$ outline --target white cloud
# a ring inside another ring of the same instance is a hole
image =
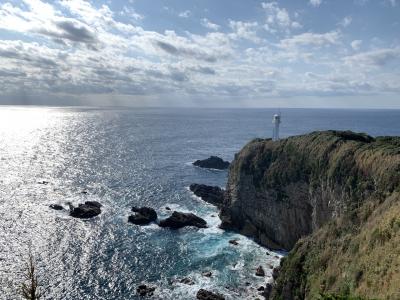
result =
[[[309,46],[320,47],[332,45],[336,44],[339,42],[341,35],[339,31],[331,31],[326,33],[322,34],[308,32],[293,36],[289,38],[282,39],[278,45],[282,48],[292,48],[302,46]]]
[[[388,1],[392,7],[398,6],[397,5],[397,0],[388,0]]]
[[[362,42],[362,40],[355,40],[351,42],[351,46],[353,50],[357,50],[356,51],[360,49]]]
[[[345,16],[341,22],[339,22],[339,25],[343,27],[348,27],[352,22],[352,17],[350,16],[346,16],[346,18]]]
[[[144,19],[144,16],[136,12],[135,9],[134,9],[130,7],[124,6],[122,12],[121,10],[121,15],[127,16],[134,19],[134,20],[139,21]]]
[[[238,39],[240,38],[249,40],[255,43],[259,43],[261,40],[257,35],[258,22],[250,22],[236,21],[230,20],[229,25],[231,29],[235,32],[229,35],[234,39]]]
[[[285,8],[281,8],[276,1],[271,2],[263,2],[262,7],[266,14],[266,22],[263,28],[272,33],[274,33],[280,30],[288,31],[292,28],[297,29],[302,27],[300,23],[291,19],[289,12]]]
[[[309,1],[310,5],[312,5],[314,7],[318,7],[322,4],[322,0],[311,0]]]
[[[184,18],[189,18],[191,15],[191,11],[189,10],[185,10],[187,11],[180,12],[178,15],[179,17]]]
[[[400,48],[383,48],[366,52],[360,53],[350,56],[345,57],[344,60],[346,64],[357,67],[381,67],[385,65],[391,61],[398,59],[400,59]]]
[[[217,31],[218,29],[219,31],[220,27],[218,24],[213,23],[206,18],[203,18],[201,21],[201,25],[206,28]]]

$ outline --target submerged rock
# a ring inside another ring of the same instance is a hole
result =
[[[49,208],[56,210],[63,210],[64,209],[63,206],[62,206],[58,204],[52,204],[48,206],[51,207]]]
[[[199,197],[206,202],[217,206],[221,206],[223,204],[224,196],[224,190],[217,186],[210,186],[202,184],[191,184],[189,188],[195,195]]]
[[[49,182],[44,180],[42,181],[40,181],[36,183],[45,185],[49,184]]]
[[[212,272],[210,271],[205,271],[207,272],[203,272],[202,275],[202,276],[207,277],[212,277]]]
[[[136,213],[135,214],[128,217],[128,222],[138,225],[145,225],[150,223],[156,220],[157,218],[157,214],[155,210],[151,208],[147,207],[138,208],[133,206],[132,211]]]
[[[69,203],[70,209],[70,216],[77,218],[91,218],[96,216],[100,214],[101,212],[101,206],[102,206],[99,202],[95,201],[87,201],[83,204],[79,204],[78,207],[74,207],[73,205]]]
[[[193,285],[195,284],[193,280],[191,278],[187,277],[180,279],[179,282],[185,284],[189,285]]]
[[[193,165],[204,168],[208,168],[217,169],[221,170],[226,169],[229,167],[230,163],[216,156],[212,156],[208,158],[203,160],[196,160],[193,164]]]
[[[225,297],[222,295],[218,293],[214,293],[203,289],[200,289],[197,293],[196,298],[199,300],[225,300]]]
[[[136,290],[139,295],[142,296],[151,296],[153,295],[156,288],[154,287],[150,287],[145,284],[142,284],[138,286]]]
[[[185,213],[174,211],[171,216],[166,219],[160,221],[159,226],[162,227],[168,227],[173,229],[177,229],[188,226],[192,226],[200,228],[207,228],[207,222],[203,219],[197,216],[192,213]]]
[[[229,243],[236,246],[239,245],[238,241],[234,239],[233,240],[229,240]]]

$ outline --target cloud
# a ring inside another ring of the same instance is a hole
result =
[[[351,45],[352,49],[357,51],[358,50],[360,49],[362,42],[362,40],[353,40],[351,43]]]
[[[344,17],[342,21],[339,22],[339,25],[345,28],[346,27],[348,27],[352,22],[352,18],[351,16],[347,16],[345,17]]]
[[[206,28],[217,31],[218,30],[220,29],[220,26],[214,23],[210,22],[207,18],[203,18],[202,20],[201,18],[201,25]]]
[[[51,26],[48,28],[44,27],[34,30],[38,33],[49,36],[55,39],[55,41],[63,44],[67,44],[67,41],[86,44],[90,49],[96,49],[95,44],[99,42],[94,32],[88,28],[85,24],[72,19],[65,19],[63,20],[53,22],[55,26]]]
[[[168,42],[164,41],[156,40],[158,41],[155,41],[156,46],[158,47],[167,53],[174,56],[181,56],[194,59],[203,60],[209,62],[216,62],[218,58],[215,55],[207,53],[203,50],[197,47],[191,46],[176,46]]]
[[[388,0],[388,1],[392,7],[398,6],[397,5],[397,0]]]
[[[288,48],[293,48],[303,46],[321,47],[325,46],[334,45],[338,43],[340,39],[341,35],[339,31],[331,31],[326,33],[321,34],[308,32],[293,36],[289,38],[283,39],[279,42],[279,47],[287,49]]]
[[[303,27],[298,21],[293,21],[290,16],[288,12],[285,8],[281,8],[278,4],[279,3],[274,1],[272,2],[263,2],[262,7],[266,14],[266,22],[264,28],[268,31],[272,33],[282,30],[287,31],[291,29],[291,28],[296,29]]]
[[[144,16],[138,13],[131,7],[124,6],[122,11],[120,13],[121,15],[126,16],[127,16],[134,19],[134,20],[139,21],[144,19]]]
[[[382,48],[384,49],[379,49],[366,52],[360,53],[350,56],[345,57],[344,60],[346,64],[357,67],[361,66],[370,67],[381,67],[389,63],[389,62],[400,58],[400,48]]]
[[[322,4],[322,0],[310,0],[309,3],[311,5],[314,7],[318,7]]]
[[[178,15],[179,17],[184,18],[189,18],[191,15],[191,11],[189,10],[185,10],[187,11],[180,12]]]
[[[230,37],[234,39],[246,39],[255,43],[259,43],[261,40],[257,35],[258,23],[256,22],[250,22],[236,21],[230,20],[229,23],[230,28],[235,32],[231,34],[230,33]]]

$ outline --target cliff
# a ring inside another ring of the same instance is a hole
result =
[[[221,210],[222,227],[230,229],[235,229],[246,235],[254,237],[258,242],[270,248],[291,250],[287,258],[282,261],[281,269],[271,295],[272,299],[316,299],[320,293],[330,293],[346,295],[352,294],[370,298],[400,299],[398,288],[400,284],[400,206],[399,202],[400,180],[400,137],[372,137],[351,132],[325,131],[292,137],[278,141],[256,139],[245,146],[236,156],[231,165],[224,203]]]

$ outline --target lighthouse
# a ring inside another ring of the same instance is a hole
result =
[[[280,114],[275,114],[273,117],[272,124],[273,122],[273,131],[272,140],[275,141],[279,140],[279,127],[281,122],[281,118]]]

